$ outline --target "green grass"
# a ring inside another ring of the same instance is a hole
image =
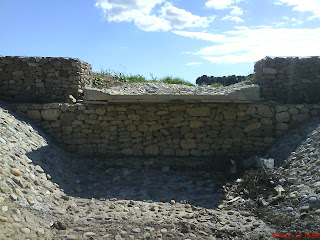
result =
[[[225,86],[221,83],[214,83],[209,86],[214,87],[215,87],[215,88],[223,86]]]
[[[251,84],[255,83],[255,74],[250,74],[246,77],[245,82],[251,83]]]
[[[152,73],[150,75],[151,79],[147,79],[147,78],[140,74],[129,74],[129,75],[122,72],[111,70],[101,70],[100,73],[96,73],[92,80],[91,80],[94,85],[104,87],[108,87],[108,81],[110,81],[110,79],[114,79],[128,83],[132,83],[151,82],[162,82],[168,84],[180,84],[190,86],[194,86],[194,84],[177,77],[167,76],[160,79],[155,78]]]

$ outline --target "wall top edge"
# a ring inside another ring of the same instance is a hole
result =
[[[278,56],[274,57],[266,56],[266,57],[257,61],[257,62],[269,60],[278,60],[276,59],[281,60],[279,59],[284,60],[294,60],[292,59],[296,60],[311,59],[320,59],[320,56],[302,56],[304,57],[300,56]]]
[[[47,57],[31,56],[0,56],[0,59],[22,59],[20,60],[25,59],[39,59],[39,60],[43,59],[54,60],[52,59],[66,60],[79,61],[84,62],[84,61],[79,59],[79,58],[63,57]]]

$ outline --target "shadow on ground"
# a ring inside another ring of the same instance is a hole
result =
[[[168,166],[156,169],[148,167],[124,168],[109,167],[110,158],[81,158],[74,155],[64,153],[63,151],[57,151],[54,156],[52,150],[58,148],[51,143],[48,145],[26,154],[34,163],[40,165],[51,177],[51,181],[58,183],[65,193],[71,196],[84,198],[107,199],[115,198],[120,199],[160,202],[168,202],[173,199],[177,202],[190,203],[200,207],[211,208],[216,208],[224,197],[223,185],[231,179],[228,174],[221,172],[204,170],[200,170],[188,168],[180,169]],[[117,160],[121,161],[120,157],[119,159],[112,159],[113,162]]]

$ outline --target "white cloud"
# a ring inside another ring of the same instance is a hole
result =
[[[232,63],[253,62],[263,58],[266,56],[311,56],[320,55],[320,46],[318,42],[320,38],[320,28],[316,29],[293,29],[281,28],[277,29],[267,28],[260,28],[258,29],[249,29],[224,32],[223,34],[214,34],[197,32],[175,31],[173,33],[183,36],[198,39],[210,41],[214,43],[214,45],[201,49],[194,54],[198,55],[211,62],[216,63]]]
[[[140,17],[139,16],[136,20],[135,18],[135,23],[138,28],[145,31],[166,31],[171,29],[170,23],[164,19],[158,17],[154,15],[145,15]]]
[[[200,62],[190,62],[188,63],[184,64],[187,66],[200,65],[204,63]]]
[[[215,17],[213,17],[209,19],[206,17],[201,17],[194,15],[191,13],[183,9],[180,9],[175,7],[170,3],[166,3],[164,7],[161,8],[161,18],[169,22],[172,28],[181,29],[187,27],[203,27],[205,28],[209,26],[210,22],[212,22],[214,18]]]
[[[206,7],[211,8],[213,8],[218,10],[225,9],[229,7],[234,4],[239,2],[243,0],[210,0],[205,3]]]
[[[189,27],[201,27],[206,28],[214,19],[214,17],[201,17],[193,14],[183,9],[176,8],[170,3],[165,0],[97,0],[95,6],[102,9],[105,14],[106,19],[110,22],[112,21],[119,22],[134,22],[138,28],[144,31],[167,31],[173,29],[181,29]],[[156,6],[165,3],[161,8],[159,17],[151,12]]]
[[[227,16],[224,17],[220,19],[223,20],[229,20],[237,22],[235,23],[239,23],[244,22],[244,20],[240,18],[241,17],[227,15]]]
[[[236,6],[233,6],[231,7],[232,9],[230,13],[232,16],[239,16],[243,15],[243,10],[240,8]]]
[[[303,12],[312,12],[313,14],[313,16],[309,17],[309,20],[317,18],[320,18],[320,1],[318,0],[276,0],[274,3],[277,5],[281,5],[294,6],[293,9],[293,10]]]
[[[126,21],[130,22],[142,16],[149,15],[154,7],[159,4],[160,4],[164,1],[162,0],[97,0],[95,6],[101,8],[107,16],[108,21],[115,21],[119,22]]]

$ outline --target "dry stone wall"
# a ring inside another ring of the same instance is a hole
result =
[[[262,154],[275,143],[276,139],[292,127],[307,120],[311,117],[320,114],[320,105],[306,103],[319,103],[320,97],[317,93],[320,83],[320,57],[315,57],[302,59],[298,58],[267,58],[257,62],[255,66],[256,80],[260,87],[263,99],[272,101],[262,101],[254,103],[164,103],[123,103],[87,104],[79,103],[83,96],[84,85],[90,85],[91,65],[76,59],[69,58],[5,57],[0,57],[0,97],[10,102],[20,102],[11,105],[15,110],[25,115],[43,130],[54,138],[56,142],[68,151],[86,155],[164,156],[181,157],[198,157],[202,159],[228,155],[233,158],[242,158]],[[70,94],[79,101],[75,104],[65,103],[66,99]],[[199,162],[193,161],[190,165],[197,165]]]
[[[299,57],[291,58],[270,58],[268,57],[259,61],[255,65],[255,81],[261,86],[261,96],[266,100],[271,100],[283,103],[320,103],[320,98],[319,92],[320,86],[320,57],[298,58]]]
[[[38,57],[14,57],[9,56],[5,57],[0,57],[0,98],[10,102],[35,102],[39,103],[58,102],[65,102],[68,96],[72,95],[75,99],[79,100],[83,98],[83,87],[90,84],[91,65],[78,59],[68,58]]]
[[[297,105],[237,104],[116,104],[100,105],[56,103],[49,104],[15,104],[16,110],[24,114],[48,133],[52,135],[57,142],[68,151],[89,155],[110,154],[141,156],[174,156],[178,157],[191,156],[205,157],[214,156],[218,153],[226,153],[233,157],[245,157],[261,153],[274,144],[277,137],[281,135],[292,126],[308,119],[313,115],[317,115],[319,111],[319,105]]]

